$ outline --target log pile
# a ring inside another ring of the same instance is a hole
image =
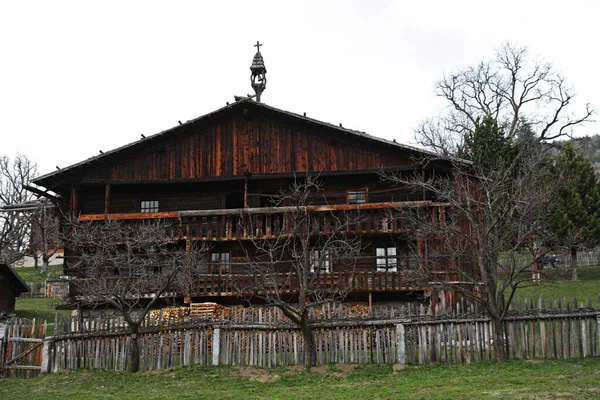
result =
[[[159,325],[167,326],[171,324],[179,322],[186,318],[190,316],[190,308],[184,307],[169,306],[161,309],[150,310],[147,318],[151,321],[160,321]]]

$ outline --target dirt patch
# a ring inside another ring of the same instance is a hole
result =
[[[357,366],[356,364],[338,364],[334,367],[339,370],[347,374],[353,371]]]
[[[240,367],[235,374],[237,376],[248,378],[253,381],[257,381],[263,383],[272,382],[276,381],[280,378],[279,375],[272,375],[266,370],[261,369],[257,368],[245,367]]]
[[[79,382],[83,382],[89,380],[92,374],[85,372],[82,373],[81,372],[77,378],[78,383]]]
[[[288,368],[288,374],[292,375],[296,375],[302,372],[306,369],[306,367],[302,365],[296,365]]]
[[[311,371],[325,375],[330,376],[341,378],[345,378],[350,372],[356,368],[356,365],[350,364],[337,364],[333,365],[320,365],[311,369]]]
[[[394,364],[393,367],[393,373],[394,375],[398,373],[400,371],[405,369],[406,367],[406,365],[400,364]]]
[[[544,362],[543,360],[530,359],[526,361],[533,364],[540,364]]]
[[[158,375],[163,373],[165,371],[161,370],[151,370],[144,372],[144,374],[149,375]]]

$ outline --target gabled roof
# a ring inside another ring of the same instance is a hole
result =
[[[400,150],[407,151],[421,157],[433,158],[448,158],[427,150],[399,143],[370,135],[364,132],[346,128],[311,118],[284,110],[262,103],[254,101],[249,97],[239,99],[233,103],[209,113],[153,135],[147,136],[139,140],[103,153],[80,162],[50,173],[35,178],[32,182],[37,185],[46,186],[51,185],[56,180],[85,167],[91,167],[96,164],[98,165],[119,153],[153,144],[189,125],[213,118],[219,115],[224,114],[236,108],[240,108],[244,105],[266,110],[280,115],[289,117],[300,122],[340,132],[364,140],[370,141],[377,144],[391,146]],[[464,161],[456,159],[455,161]]]
[[[8,281],[9,285],[14,288],[17,293],[22,293],[29,292],[29,287],[10,265],[3,261],[0,261],[0,276]]]

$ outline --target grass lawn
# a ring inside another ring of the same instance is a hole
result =
[[[57,265],[49,265],[46,275],[41,274],[39,270],[35,270],[34,267],[20,267],[14,269],[24,281],[27,282],[40,283],[45,281],[47,277],[55,277],[59,276],[63,274],[63,264]]]
[[[516,296],[523,298],[531,298],[538,299],[541,294],[546,299],[556,300],[565,298],[570,301],[575,297],[579,303],[586,301],[588,295],[592,296],[593,306],[600,307],[600,302],[598,296],[600,293],[600,266],[590,266],[588,267],[581,267],[578,269],[579,281],[563,280],[553,283],[545,283],[543,280],[539,286],[532,286],[518,289]],[[562,272],[557,270],[548,270],[547,272],[550,276]]]
[[[55,314],[57,311],[59,315],[70,315],[70,311],[66,311],[62,310],[58,311],[54,309],[54,305],[62,302],[62,299],[56,298],[37,298],[19,297],[16,299],[15,312],[17,317],[40,320],[46,320],[50,323],[54,322]],[[14,270],[27,282],[45,282],[46,276],[41,274],[32,267],[21,267]],[[63,272],[63,267],[61,263],[60,265],[51,265],[48,269],[48,277],[60,276]]]
[[[7,400],[12,399],[196,399],[428,399],[477,399],[481,398],[514,399],[594,399],[600,397],[600,358],[563,361],[525,361],[513,360],[503,364],[489,364],[407,367],[402,369],[389,366],[376,366],[330,365],[308,370],[298,367],[268,369],[245,367],[190,367],[166,371],[131,374],[127,373],[83,370],[67,373],[51,374],[30,380],[0,379],[0,398]]]
[[[42,319],[53,323],[55,318],[55,313],[62,315],[70,315],[71,311],[65,310],[55,310],[53,306],[64,301],[58,298],[24,298],[16,298],[15,312],[18,317],[31,319],[36,318],[37,320]]]

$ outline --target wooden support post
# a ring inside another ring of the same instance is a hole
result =
[[[422,166],[421,169],[421,183],[425,183],[425,171]],[[425,189],[424,188],[422,192],[423,196],[423,201],[426,201],[427,199],[427,194]],[[425,185],[422,186],[425,187]]]
[[[421,261],[423,256],[422,241],[422,237],[421,239],[420,233],[417,233],[417,245],[418,265],[418,269],[419,271],[423,270],[423,266]]]
[[[105,190],[104,207],[104,214],[106,220],[108,213],[109,215],[110,196],[110,184],[107,183],[105,186]]]
[[[243,198],[244,208],[248,208],[247,196],[248,194],[248,176],[245,176],[244,181],[244,193]]]
[[[78,214],[78,199],[77,190],[73,187],[72,186],[71,190],[70,209],[72,218],[77,218]]]
[[[371,316],[373,312],[372,305],[372,293],[373,292],[369,291],[368,296],[369,313]]]
[[[215,365],[219,365],[220,357],[220,327],[219,329],[218,327],[213,329],[212,336],[212,365],[217,366]]]
[[[396,324],[395,327],[396,337],[397,359],[397,363],[402,365],[406,364],[405,343],[405,328],[403,324]]]
[[[52,364],[50,358],[50,356],[52,352],[52,347],[54,346],[54,342],[51,340],[45,339],[43,343],[42,361],[41,366],[41,374],[48,373],[52,372]]]

